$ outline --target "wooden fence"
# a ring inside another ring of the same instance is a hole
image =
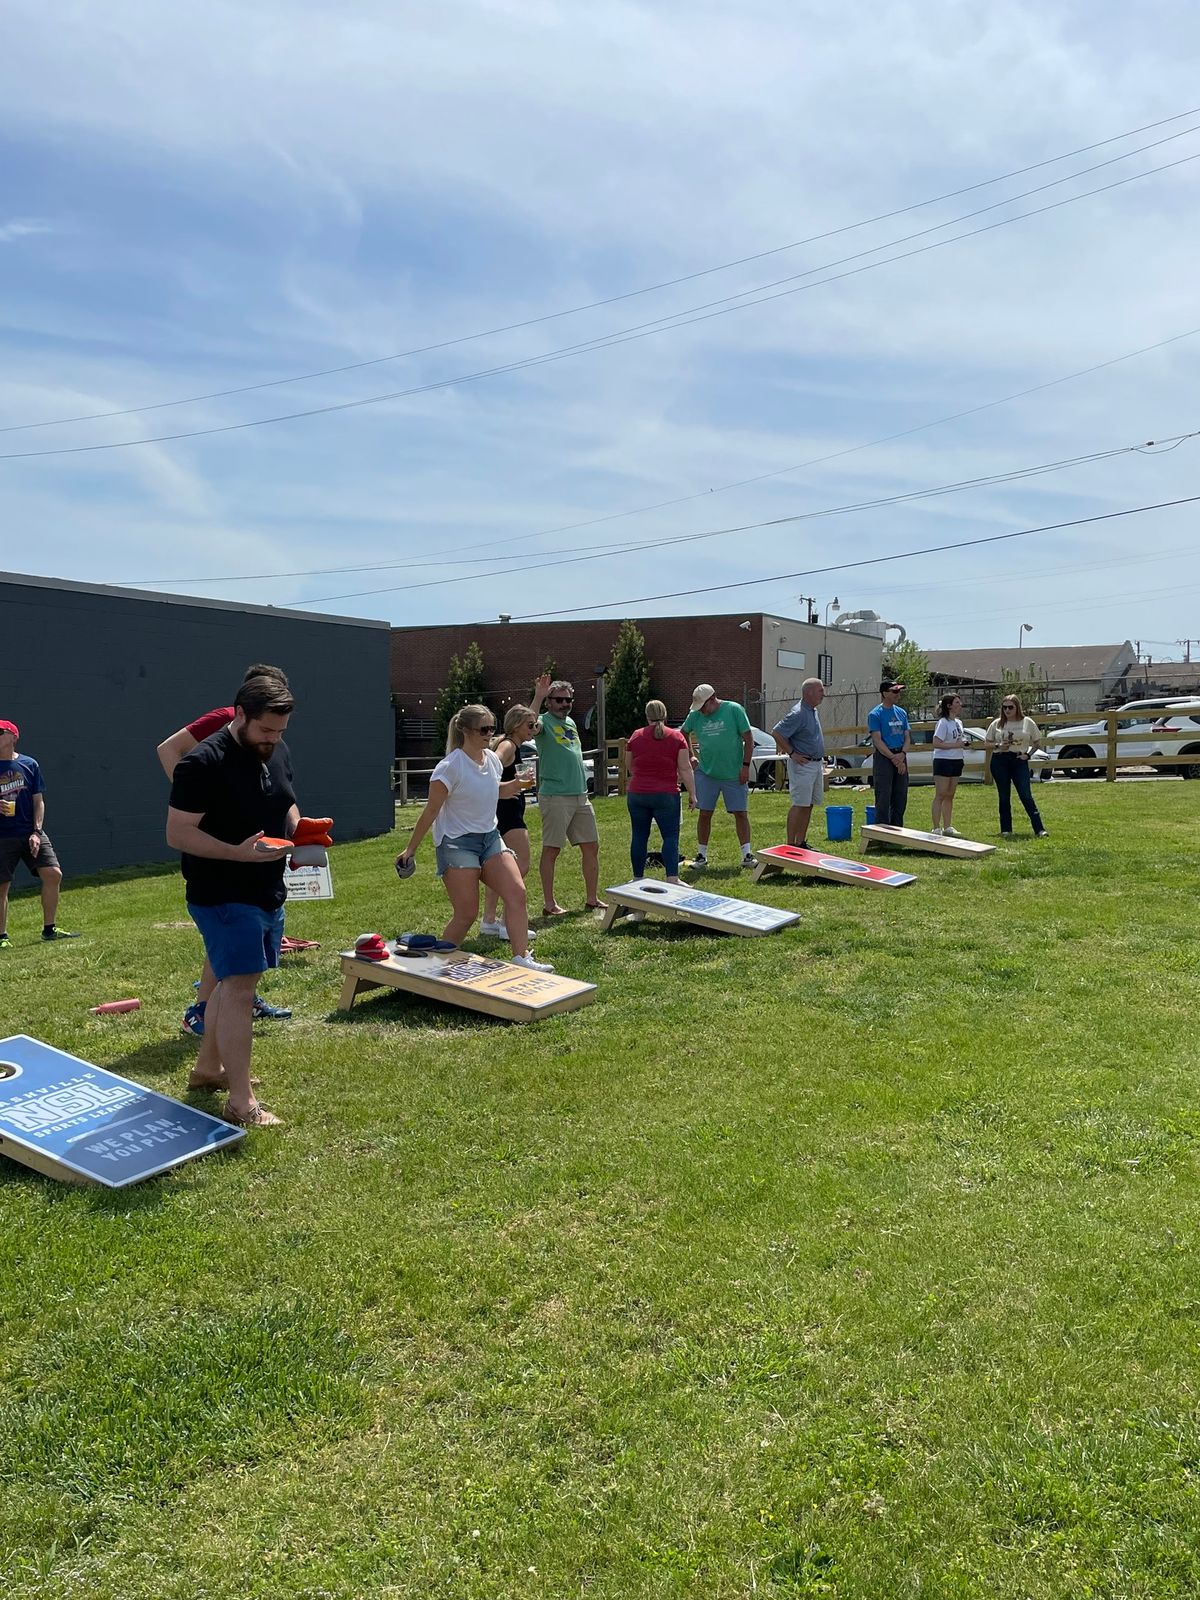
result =
[[[1200,779],[1200,757],[1200,732],[1164,736],[1149,729],[1123,731],[1121,722],[1146,721],[1146,711],[1123,713],[1112,711],[1096,714],[1090,720],[1097,725],[1094,733],[1070,738],[1063,748],[1070,750],[1089,749],[1093,754],[1060,757],[1052,762],[1040,757],[1029,762],[1032,770],[1050,769],[1083,776],[1100,776],[1113,783],[1122,769],[1150,767]],[[582,755],[593,762],[595,795],[626,794],[628,770],[625,739],[613,739],[606,742],[606,762],[598,761],[599,750],[585,750]],[[866,746],[868,730],[865,724],[824,729],[828,758],[858,764],[867,783],[870,778],[870,752]],[[407,804],[411,798],[424,798],[425,782],[437,763],[430,758],[400,758],[394,764],[394,787],[398,804]],[[1034,719],[1044,733],[1043,744],[1058,745],[1055,728],[1080,726],[1080,713],[1042,714]],[[1165,743],[1194,747],[1194,753],[1155,757],[1154,748]],[[776,759],[774,787],[781,790],[787,787],[786,757]],[[932,732],[935,720],[912,722],[913,733]],[[985,752],[984,781],[991,784],[990,752]],[[1146,745],[1146,753],[1118,751],[1118,746]],[[1169,712],[1153,720],[1168,720]]]

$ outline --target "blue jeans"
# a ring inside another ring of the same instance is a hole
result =
[[[679,793],[643,793],[627,792],[627,803],[631,821],[631,861],[634,878],[640,878],[644,874],[652,823],[657,823],[662,837],[662,855],[667,876],[677,876],[679,867],[679,843],[681,811]]]
[[[996,786],[999,807],[1000,829],[1002,833],[1012,833],[1011,787],[1015,787],[1018,796],[1029,818],[1035,834],[1044,831],[1044,825],[1031,791],[1031,775],[1029,762],[1014,754],[997,752],[992,755],[991,772]]]

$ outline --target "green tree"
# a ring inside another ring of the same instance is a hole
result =
[[[435,706],[436,731],[435,736],[437,751],[444,749],[448,735],[451,718],[464,705],[484,702],[484,690],[485,664],[478,642],[472,641],[461,660],[456,654],[451,657],[446,683],[440,691]]]
[[[1047,687],[1047,681],[1044,675],[1038,673],[1036,667],[1030,662],[1027,672],[1023,674],[1019,669],[1003,669],[1000,683],[994,692],[992,708],[993,715],[999,716],[1001,702],[1006,696],[1016,695],[1027,713],[1036,710],[1045,698]]]
[[[608,738],[625,738],[643,723],[645,702],[651,697],[650,664],[646,659],[644,637],[633,621],[627,619],[621,624],[613,649],[605,684],[606,730]]]
[[[904,708],[910,715],[919,717],[924,712],[928,693],[930,676],[928,659],[925,653],[913,639],[888,647],[883,664],[883,676],[905,684],[905,691],[900,700]]]

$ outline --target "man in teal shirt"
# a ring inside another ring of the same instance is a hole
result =
[[[535,742],[538,754],[538,803],[542,826],[542,848],[539,863],[545,916],[564,915],[567,909],[556,901],[554,881],[557,860],[563,846],[569,842],[580,847],[587,910],[605,909],[605,903],[599,900],[598,834],[597,821],[587,793],[587,780],[579,734],[570,713],[574,698],[573,685],[563,680],[551,682],[547,673],[538,679],[530,711],[538,718]]]
[[[691,709],[680,730],[689,738],[693,753],[698,809],[696,867],[706,866],[712,820],[718,797],[723,797],[726,811],[732,816],[741,848],[743,868],[757,865],[751,852],[748,795],[753,739],[747,714],[738,702],[719,699],[712,684],[700,684],[693,693]]]

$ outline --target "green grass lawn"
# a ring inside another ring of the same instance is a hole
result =
[[[750,886],[721,817],[706,885],[800,911],[798,927],[765,939],[729,938],[650,923],[601,935],[595,917],[571,916],[543,932],[539,953],[601,988],[591,1008],[533,1026],[509,1026],[381,992],[338,1015],[338,951],[360,931],[440,930],[446,911],[426,844],[417,877],[401,885],[390,867],[397,837],[334,851],[335,902],[290,909],[289,932],[324,942],[263,983],[296,1017],[256,1032],[262,1097],[289,1125],[123,1193],[69,1188],[0,1161],[0,1564],[5,1600],[205,1600],[209,1597],[523,1597],[795,1596],[1130,1600],[1200,1592],[1200,1336],[1195,819],[1200,785],[1041,786],[1049,841],[1022,835],[979,864],[905,854],[920,882],[888,893],[781,878]],[[69,884],[61,920],[85,938],[42,947],[35,901],[15,897],[0,973],[0,1035],[24,1031],[177,1096],[195,1048],[177,1029],[201,956],[175,874]],[[601,804],[606,884],[629,877],[623,801]],[[962,789],[955,820],[968,835],[997,842],[994,791]],[[756,842],[780,842],[785,798],[753,800]],[[94,1019],[89,1005],[133,994],[140,1013]],[[566,902],[583,901],[575,863],[561,877]],[[929,789],[918,789],[908,819],[927,826]]]

